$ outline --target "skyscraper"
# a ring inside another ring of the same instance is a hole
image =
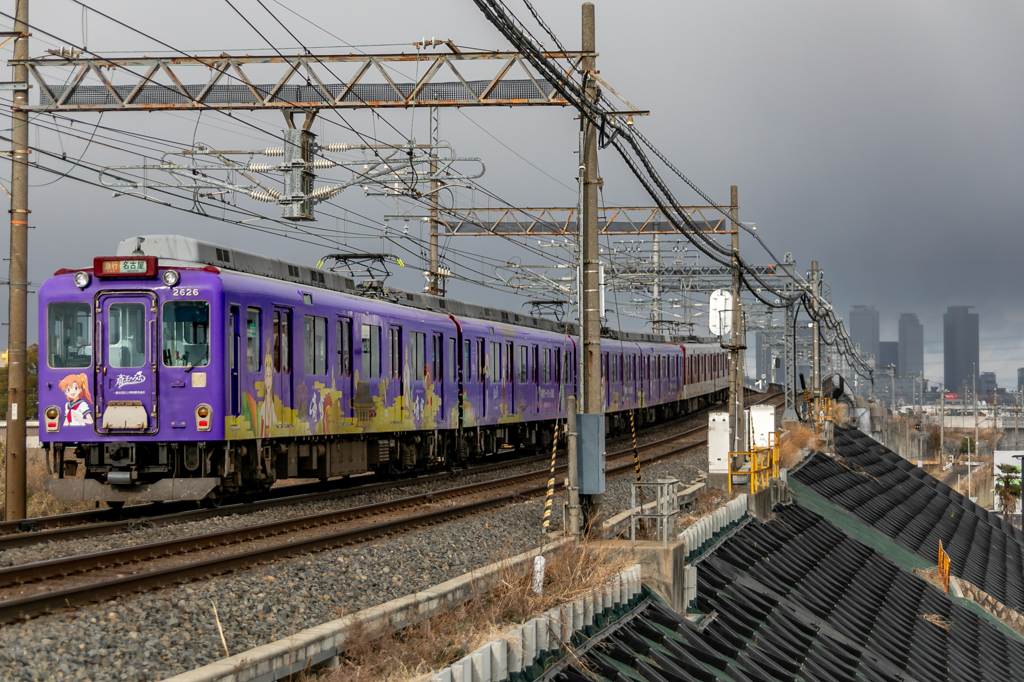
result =
[[[873,355],[878,366],[879,354],[879,314],[873,306],[856,305],[851,309],[850,320],[850,336],[853,343],[860,346],[860,353],[865,362],[870,362]]]
[[[919,321],[917,315],[912,313],[904,313],[900,315],[898,326],[899,352],[899,376],[922,376],[924,355],[923,346],[923,327]]]
[[[1018,368],[1017,373],[1017,390],[1024,392],[1024,368]]]
[[[884,370],[891,365],[895,366],[896,376],[904,376],[901,372],[901,365],[899,359],[902,352],[902,348],[899,342],[891,341],[881,341],[879,344],[879,355],[876,359],[876,367]]]
[[[957,390],[966,383],[970,388],[972,379],[972,365],[976,367],[979,360],[979,314],[969,312],[970,306],[949,306],[943,317],[944,323],[944,384],[948,390]]]

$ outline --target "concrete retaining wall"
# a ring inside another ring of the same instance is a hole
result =
[[[351,629],[358,624],[373,631],[404,627],[410,623],[449,609],[468,598],[488,590],[504,568],[528,566],[538,554],[547,554],[570,540],[561,539],[537,549],[521,554],[506,562],[497,563],[440,584],[428,590],[390,601],[379,606],[311,628],[277,641],[170,678],[168,682],[270,682],[301,671],[313,665],[329,662],[343,650]],[[639,574],[635,579],[639,590]]]

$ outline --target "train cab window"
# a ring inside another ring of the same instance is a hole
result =
[[[391,327],[389,330],[389,346],[390,376],[394,379],[400,379],[402,376],[402,329],[399,327]],[[415,360],[412,366],[416,366]]]
[[[162,358],[164,366],[199,367],[209,365],[209,304],[205,301],[170,301],[163,304],[162,325]]]
[[[381,361],[380,354],[381,332],[380,326],[363,324],[361,328],[361,370],[360,377],[364,379],[381,378]]]
[[[69,302],[67,303],[51,303],[48,307],[47,357],[49,366],[53,368],[82,368],[90,365],[92,355],[90,305],[84,302]]]
[[[108,321],[109,336],[108,361],[111,367],[127,368],[142,367],[146,362],[145,323],[145,309],[141,303],[114,303],[109,306]]]
[[[338,368],[339,376],[349,377],[351,376],[353,360],[352,343],[352,320],[347,318],[342,318],[337,322],[338,346]]]
[[[425,358],[425,334],[413,332],[410,336],[410,344],[409,348],[411,369],[412,373],[411,379],[419,381],[423,380],[425,376],[426,359]]]
[[[258,308],[247,308],[246,315],[246,362],[248,371],[259,371],[261,368],[260,343],[261,345],[261,310]]]
[[[525,346],[518,346],[519,356],[519,361],[518,382],[525,385],[528,381],[528,348]]]
[[[311,316],[306,315],[304,319],[304,372],[308,375],[325,375],[327,371],[327,322],[326,318]]]

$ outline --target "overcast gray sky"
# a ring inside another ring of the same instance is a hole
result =
[[[1015,385],[1017,367],[1024,366],[1024,307],[1019,300],[1024,164],[1024,42],[1020,38],[1024,9],[1019,3],[918,0],[903,2],[599,2],[596,9],[600,75],[637,106],[653,113],[638,125],[682,170],[719,202],[727,203],[729,184],[739,185],[742,220],[753,221],[776,253],[792,252],[802,270],[816,257],[833,285],[835,306],[845,319],[852,304],[873,304],[881,311],[883,340],[895,339],[899,312],[917,312],[925,327],[927,376],[942,380],[942,313],[947,305],[975,305],[981,316],[981,371],[997,371],[1000,385]],[[128,235],[162,232],[182,233],[312,263],[328,249],[220,223],[65,179],[32,189],[31,279],[38,283],[59,267],[83,266]],[[441,132],[462,155],[483,157],[488,166],[482,185],[516,205],[574,205],[578,123],[569,109],[538,109],[441,111]],[[509,47],[470,1],[294,2],[264,2],[307,45],[345,53],[342,41],[370,51],[412,51],[411,42],[435,36],[486,50]],[[267,45],[224,1],[89,2],[93,6],[183,51],[252,52]],[[233,116],[182,114],[107,113],[101,124],[166,137],[168,151],[196,140],[212,146],[261,148],[275,143],[270,132],[281,127],[280,114],[268,112]],[[83,11],[69,0],[33,0],[31,23],[97,53],[164,50],[153,41]],[[318,125],[325,141],[356,142],[342,124],[393,143],[411,130],[422,141],[427,136],[426,111],[388,113],[383,120],[364,112],[326,113]],[[346,191],[325,212],[351,220],[323,217],[316,227],[337,232],[358,248],[378,249],[379,239],[354,239],[363,216],[378,225],[393,206]],[[629,206],[651,203],[611,149],[601,153],[605,201]],[[569,50],[579,48],[580,3],[549,0],[535,4]],[[295,43],[254,0],[231,0],[277,47],[294,53]],[[42,129],[31,141],[74,158],[82,154],[86,142]],[[518,308],[522,300],[477,287],[456,285],[457,296]],[[502,257],[510,249],[500,241],[474,238],[452,241],[455,249]],[[84,154],[93,163],[137,164],[141,157],[94,144]],[[61,43],[34,31],[32,55]],[[395,283],[417,289],[423,281],[411,266]],[[98,116],[81,115],[75,133],[88,136]],[[520,0],[508,0],[509,7],[525,21],[529,13]],[[275,207],[248,201],[247,207],[275,216]],[[676,186],[680,201],[699,203],[694,194]],[[51,183],[56,176],[35,172],[32,184]],[[752,252],[751,261],[767,262],[767,256]],[[470,262],[452,252],[456,266]]]

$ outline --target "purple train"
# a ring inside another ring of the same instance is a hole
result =
[[[58,472],[46,485],[58,499],[103,500],[114,506],[130,500],[198,500],[264,489],[280,478],[328,478],[371,471],[400,472],[460,464],[509,445],[550,448],[556,420],[565,416],[565,398],[576,390],[576,326],[422,294],[389,291],[371,296],[348,277],[185,237],[157,235],[121,241],[116,256],[95,258],[92,269],[60,270],[40,288],[40,436]],[[633,409],[639,425],[691,411],[722,399],[727,387],[727,355],[714,345],[670,343],[667,336],[631,333],[606,337],[601,344],[607,431],[628,429],[628,412]]]

